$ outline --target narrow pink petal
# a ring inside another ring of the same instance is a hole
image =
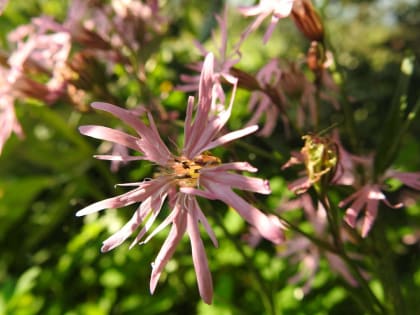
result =
[[[258,130],[258,126],[254,125],[255,126],[251,126],[238,130],[234,131],[222,136],[215,140],[209,143],[208,145],[201,149],[201,152],[204,151],[212,149],[221,145],[253,133]]]
[[[76,213],[76,216],[82,216],[97,212],[105,209],[112,208],[118,208],[122,207],[127,206],[136,202],[138,202],[136,200],[132,200],[128,201],[129,200],[123,197],[127,197],[130,196],[135,192],[139,192],[144,193],[145,191],[142,187],[135,189],[124,194],[114,197],[103,200],[92,204],[80,210]]]
[[[369,199],[371,200],[367,201],[365,216],[364,217],[362,226],[361,235],[364,239],[365,238],[370,230],[377,216],[379,201],[378,199]]]
[[[151,127],[146,126],[139,118],[130,111],[108,103],[99,102],[95,102],[90,105],[94,108],[105,111],[117,117],[135,129],[140,136],[138,140],[138,144],[144,154],[149,157],[150,160],[156,162],[161,165],[165,164],[171,157],[171,154],[157,132],[153,119],[149,116]]]
[[[359,190],[358,190],[343,200],[339,202],[338,206],[341,207],[343,207],[350,203],[352,201],[358,198],[360,197],[358,196],[365,194],[364,192],[364,188],[363,188]]]
[[[296,194],[301,194],[307,191],[311,186],[311,182],[308,176],[304,176],[293,181],[287,185],[289,190],[295,193]]]
[[[277,18],[273,15],[269,26],[268,27],[265,34],[264,35],[263,39],[263,43],[266,44],[270,38],[278,22],[278,18]]]
[[[212,95],[211,93],[213,85],[214,65],[214,56],[212,53],[208,53],[205,57],[200,78],[199,87],[198,103],[198,107],[196,119],[196,125],[201,126],[207,118],[209,112],[211,108],[211,99]]]
[[[346,265],[340,257],[334,254],[325,251],[325,255],[332,269],[338,272],[350,285],[354,287],[358,285],[357,281],[352,275],[348,269]]]
[[[101,250],[103,252],[107,252],[117,247],[123,243],[138,227],[143,221],[145,214],[140,207],[135,212],[132,217],[120,230],[104,241]],[[143,203],[147,203],[147,199],[146,201]],[[148,200],[151,198],[149,196]]]
[[[347,209],[346,210],[344,219],[348,225],[354,228],[356,225],[357,218],[359,214],[363,209],[364,206],[367,201],[366,197],[364,194],[360,196],[350,205],[351,206]]]
[[[104,140],[112,142],[123,145],[134,150],[142,152],[141,148],[138,145],[138,138],[130,135],[122,131],[106,127],[93,125],[86,125],[81,127],[80,125],[79,130],[81,134],[92,137],[97,139]]]
[[[188,211],[188,218],[187,229],[190,239],[192,254],[193,262],[197,277],[197,281],[200,295],[206,304],[212,304],[213,291],[212,278],[210,272],[206,255],[203,243],[201,239],[199,230],[198,225],[198,219],[195,211]]]
[[[402,182],[402,183],[411,188],[416,190],[420,190],[420,172],[404,172],[392,171],[390,175],[396,178]]]
[[[258,232],[265,238],[276,244],[280,244],[284,239],[284,235],[282,229],[282,225],[279,219],[274,216],[267,216],[259,210],[248,203],[231,190],[228,186],[222,185],[212,186],[207,188],[217,195],[218,199],[235,209],[246,221],[257,228]]]
[[[216,197],[213,193],[190,187],[181,187],[179,191],[185,194],[199,196],[207,199],[212,200],[216,199]]]
[[[194,105],[194,97],[190,96],[188,99],[187,109],[186,114],[186,116],[184,124],[184,138],[185,136],[184,143],[184,150],[189,150],[186,148],[188,148],[192,145],[191,140],[190,140],[192,136],[191,132],[192,126],[192,120]]]
[[[258,15],[264,12],[263,8],[259,5],[255,5],[255,6],[246,7],[242,7],[238,8],[238,10],[242,15],[247,16],[253,16]]]
[[[212,242],[215,247],[218,247],[218,242],[216,238],[215,234],[209,223],[207,219],[203,213],[196,199],[194,197],[194,203],[195,203],[194,207],[194,211],[197,213],[197,217],[198,219],[203,225]]]
[[[178,212],[172,211],[147,237],[144,241],[141,242],[141,244],[145,244],[150,241],[153,237],[169,225],[174,219]],[[152,209],[153,211],[153,216],[150,218],[145,226],[136,238],[132,245],[133,245],[139,241],[142,237],[150,228],[154,222],[156,218],[159,213]]]
[[[211,171],[211,167],[201,174],[200,179],[200,183],[206,187],[221,184],[226,185],[230,187],[259,193],[264,194],[270,194],[271,190],[268,181],[263,179],[245,176],[237,174],[227,173],[220,173],[215,174]]]
[[[186,230],[187,224],[187,212],[182,210],[179,206],[174,209],[176,212],[171,230],[162,247],[152,266],[152,272],[150,282],[150,291],[152,295],[154,292],[160,276],[163,269],[169,260],[172,256],[175,250],[177,245],[181,240]]]
[[[203,65],[200,78],[199,88],[198,107],[196,112],[195,119],[194,123],[189,126],[191,126],[190,131],[186,139],[184,147],[184,153],[188,158],[193,158],[196,154],[191,153],[191,151],[196,151],[196,146],[200,139],[202,139],[203,127],[205,131],[207,124],[208,118],[212,103],[213,72],[214,66],[214,57],[212,53],[206,55]]]
[[[226,163],[216,166],[211,167],[211,171],[214,172],[237,171],[245,171],[254,173],[258,171],[258,169],[254,167],[250,164],[247,162],[233,162],[229,163]],[[205,169],[202,169],[202,172],[208,171],[206,167]]]
[[[76,214],[76,216],[82,216],[103,210],[109,208],[115,208],[124,207],[130,205],[134,203],[143,201],[147,198],[161,189],[168,186],[168,184],[165,178],[161,178],[148,181],[144,181],[139,183],[129,183],[125,185],[133,185],[138,187],[128,192],[115,197],[110,198],[97,202],[86,207],[80,210]],[[124,186],[124,184],[120,184],[119,186]]]
[[[285,246],[287,246],[287,249],[278,253],[277,256],[283,258],[290,256],[308,249],[311,245],[311,243],[307,238],[301,237],[297,237],[286,241]]]
[[[116,161],[127,162],[134,161],[145,160],[145,157],[141,156],[130,156],[112,155],[94,155],[93,157],[100,160],[105,160]]]

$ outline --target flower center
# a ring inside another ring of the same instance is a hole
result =
[[[183,187],[195,187],[199,186],[199,182],[200,172],[203,167],[213,167],[221,164],[221,160],[219,158],[212,155],[206,152],[202,153],[191,160],[183,156],[174,158],[173,160],[168,163],[167,173],[173,175],[176,182],[178,186]]]

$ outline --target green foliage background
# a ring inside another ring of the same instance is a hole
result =
[[[280,315],[361,314],[351,298],[351,289],[330,270],[326,261],[322,261],[310,293],[302,299],[298,286],[287,282],[299,267],[293,261],[276,257],[275,248],[264,242],[253,251],[241,238],[248,228],[235,212],[218,203],[203,202],[203,207],[217,212],[227,231],[211,220],[221,247],[216,249],[204,238],[215,287],[214,306],[205,305],[198,296],[188,240],[184,240],[168,265],[154,296],[149,295],[148,286],[152,263],[168,231],[158,234],[150,243],[128,250],[128,243],[106,254],[100,254],[101,242],[125,222],[133,208],[105,211],[101,214],[77,218],[75,212],[92,202],[116,195],[122,188],[113,188],[116,183],[135,181],[151,175],[153,170],[147,163],[133,163],[116,173],[110,172],[108,162],[93,160],[99,142],[81,136],[76,129],[82,124],[95,123],[109,125],[117,123],[100,114],[79,112],[62,102],[50,107],[29,99],[15,106],[26,135],[23,141],[14,136],[8,142],[0,158],[0,314],[32,315],[175,314],[225,315],[234,314],[264,314],[263,287],[272,293]],[[346,91],[352,96],[360,138],[360,146],[366,150],[379,141],[377,130],[384,120],[389,103],[393,95],[401,61],[407,50],[420,58],[420,5],[412,1],[324,1],[315,2],[323,15],[329,38],[336,49],[338,61],[345,70]],[[191,45],[193,37],[211,47],[210,30],[215,24],[212,14],[221,10],[224,2],[180,1],[166,1],[163,12],[170,15],[171,27],[160,45],[150,54],[154,64],[148,73],[148,90],[155,96],[162,96],[162,105],[169,111],[184,113],[187,98],[183,93],[172,91],[167,95],[162,92],[163,83],[179,84],[179,74],[186,71],[185,65],[200,58]],[[404,247],[400,241],[405,234],[420,233],[420,207],[415,203],[403,210],[384,210],[392,248],[397,256],[399,274],[412,314],[420,314],[417,300],[420,295],[420,242]],[[260,169],[259,177],[270,178],[273,194],[267,199],[261,199],[273,208],[290,196],[280,167],[288,158],[290,143],[281,138],[268,140],[250,136],[243,143],[218,152],[222,157],[237,156],[239,160],[249,160]],[[253,73],[269,58],[276,56],[292,59],[305,53],[309,43],[296,31],[290,19],[280,22],[269,45],[261,46],[261,32],[252,36],[246,45],[240,66]],[[58,21],[64,18],[67,4],[60,1],[11,1],[0,19],[0,35],[2,50],[8,50],[6,38],[8,31],[40,14],[53,15]],[[399,152],[396,165],[410,171],[420,170],[419,119],[412,124],[411,133],[402,140],[404,148]],[[131,78],[116,68],[119,77],[108,86],[120,102],[135,104],[144,100],[142,91]],[[240,91],[230,123],[231,128],[241,127],[250,115],[245,108],[250,94]],[[229,33],[238,34],[251,21],[231,13]],[[417,65],[408,95],[410,105],[419,97],[419,69]],[[250,145],[262,146],[273,151],[272,160],[247,150]],[[177,134],[181,129],[162,121],[161,127]],[[373,281],[372,288],[380,295],[380,288]],[[261,277],[255,277],[256,269]]]

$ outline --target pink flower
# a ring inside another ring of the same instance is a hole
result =
[[[0,0],[0,15],[2,14],[6,6],[7,6],[8,0]]]
[[[239,10],[243,15],[248,16],[258,16],[255,20],[245,31],[242,36],[242,38],[246,38],[249,34],[259,27],[264,19],[271,15],[271,21],[269,26],[263,38],[263,42],[266,43],[270,37],[276,25],[280,19],[289,16],[291,12],[294,0],[260,0],[260,4],[253,6],[240,8]]]
[[[274,104],[272,100],[265,92],[259,91],[252,92],[248,107],[250,112],[254,113],[248,123],[250,125],[257,123],[265,113],[265,123],[260,135],[266,137],[270,136],[277,124],[277,119],[280,112],[279,108]],[[256,76],[258,83],[264,88],[268,88],[278,86],[282,71],[281,70],[276,59],[273,59],[260,69]],[[275,92],[282,104],[277,104],[280,106],[285,104],[286,100],[281,90],[272,88]],[[283,121],[287,124],[287,120],[282,116]]]
[[[285,242],[286,249],[278,254],[281,257],[290,257],[292,262],[300,264],[301,267],[298,273],[289,279],[289,283],[294,284],[304,282],[302,289],[303,293],[307,294],[310,290],[316,274],[319,268],[320,262],[324,255],[332,271],[338,274],[348,283],[352,286],[358,286],[357,282],[351,274],[342,258],[331,252],[323,250],[308,238],[301,235],[296,235]],[[309,194],[306,193],[301,195],[296,199],[285,202],[278,210],[282,212],[288,211],[300,208],[303,209],[306,219],[311,225],[314,231],[314,236],[331,244],[332,243],[328,233],[327,214],[325,208],[321,205],[315,206]],[[346,234],[342,233],[344,239]]]
[[[391,170],[386,173],[387,176],[392,177],[397,179],[407,186],[415,190],[420,190],[420,172],[401,172],[393,170]]]
[[[350,207],[346,208],[345,220],[351,227],[355,228],[359,214],[364,210],[365,214],[363,220],[361,232],[362,237],[366,237],[372,226],[376,218],[379,204],[380,200],[388,206],[392,208],[397,208],[402,206],[402,204],[392,205],[388,202],[384,193],[380,190],[380,185],[376,184],[366,184],[366,185],[339,203],[339,207],[343,207],[350,203]]]
[[[220,31],[220,45],[214,44],[217,46],[217,53],[214,59],[214,63],[213,77],[215,84],[214,88],[219,90],[219,97],[223,103],[225,97],[221,84],[225,81],[233,85],[236,84],[237,79],[233,76],[230,73],[231,68],[240,61],[240,53],[237,47],[230,52],[229,53],[228,44],[227,21],[227,10],[225,9],[222,16],[216,15],[216,19],[219,25]],[[176,87],[177,89],[185,92],[198,91],[200,79],[200,74],[195,75],[181,75],[180,79],[184,83]],[[206,56],[209,52],[202,44],[197,42],[196,44],[202,56]],[[193,70],[197,71],[199,73],[201,72],[202,64],[201,62],[188,66]],[[213,32],[212,37],[215,44],[217,41],[215,34]]]
[[[3,147],[5,143],[13,132],[21,138],[22,138],[24,134],[15,114],[14,103],[14,97],[2,88],[0,88],[0,154],[1,154]]]
[[[372,180],[371,176],[374,161],[373,156],[365,157],[361,157],[353,155],[346,151],[338,141],[338,147],[340,159],[336,175],[333,181],[335,184],[350,185],[356,188],[355,192],[340,202],[339,207],[347,207],[344,220],[354,229],[357,225],[358,219],[362,212],[365,213],[362,220],[361,233],[361,237],[366,237],[372,227],[377,215],[379,204],[381,201],[391,208],[401,208],[405,204],[401,202],[394,205],[389,202],[383,190],[385,181],[390,178],[394,178],[400,181],[407,186],[415,190],[420,190],[420,172],[401,172],[391,169],[386,171],[384,175],[380,177],[375,181]],[[362,178],[359,178],[357,170],[362,168],[364,171]]]
[[[48,103],[55,101],[64,91],[66,83],[64,77],[64,73],[67,68],[66,63],[70,54],[71,44],[71,38],[67,32],[48,33],[49,29],[42,23],[38,23],[40,19],[34,19],[32,24],[22,25],[9,34],[9,40],[16,44],[17,48],[11,55],[8,60],[10,66],[10,70],[7,78],[9,83],[23,95],[38,98]],[[27,75],[28,69],[41,74],[46,74],[51,77],[45,84],[40,82],[35,81]]]
[[[199,231],[199,221],[203,226],[213,243],[217,247],[215,235],[199,205],[196,196],[223,201],[234,209],[266,238],[276,244],[284,240],[280,222],[277,217],[269,217],[237,195],[232,189],[241,189],[266,194],[271,192],[268,181],[234,173],[230,171],[241,171],[256,172],[257,170],[245,162],[234,162],[222,164],[220,160],[206,151],[256,131],[258,127],[252,126],[219,136],[219,133],[229,118],[233,102],[233,95],[227,108],[216,103],[217,94],[213,87],[213,54],[207,54],[200,81],[198,102],[196,106],[193,97],[189,97],[184,129],[185,139],[181,155],[173,155],[160,137],[152,116],[148,115],[149,125],[145,124],[129,111],[110,104],[93,102],[92,107],[108,112],[125,122],[137,132],[137,136],[130,135],[122,131],[100,126],[80,126],[81,133],[88,136],[121,144],[140,153],[140,156],[98,156],[98,158],[125,160],[148,160],[160,166],[160,173],[155,178],[136,183],[123,184],[120,186],[134,186],[132,190],[121,195],[97,202],[79,211],[76,215],[81,216],[109,208],[116,208],[141,203],[128,223],[103,243],[102,251],[106,252],[120,245],[142,224],[144,225],[132,243],[130,248],[141,241],[159,214],[165,200],[168,196],[172,211],[153,232],[140,243],[146,243],[157,233],[167,226],[172,225],[170,232],[154,262],[150,283],[151,294],[155,290],[159,277],[186,231],[189,236],[192,249],[192,254],[200,295],[206,303],[211,303],[213,292],[212,281],[204,248]]]

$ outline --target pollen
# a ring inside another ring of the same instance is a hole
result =
[[[177,185],[181,187],[198,187],[199,185],[200,172],[202,168],[213,167],[221,164],[221,160],[218,158],[206,152],[205,152],[192,159],[189,159],[183,156],[174,158],[169,164],[166,173],[172,175]]]

